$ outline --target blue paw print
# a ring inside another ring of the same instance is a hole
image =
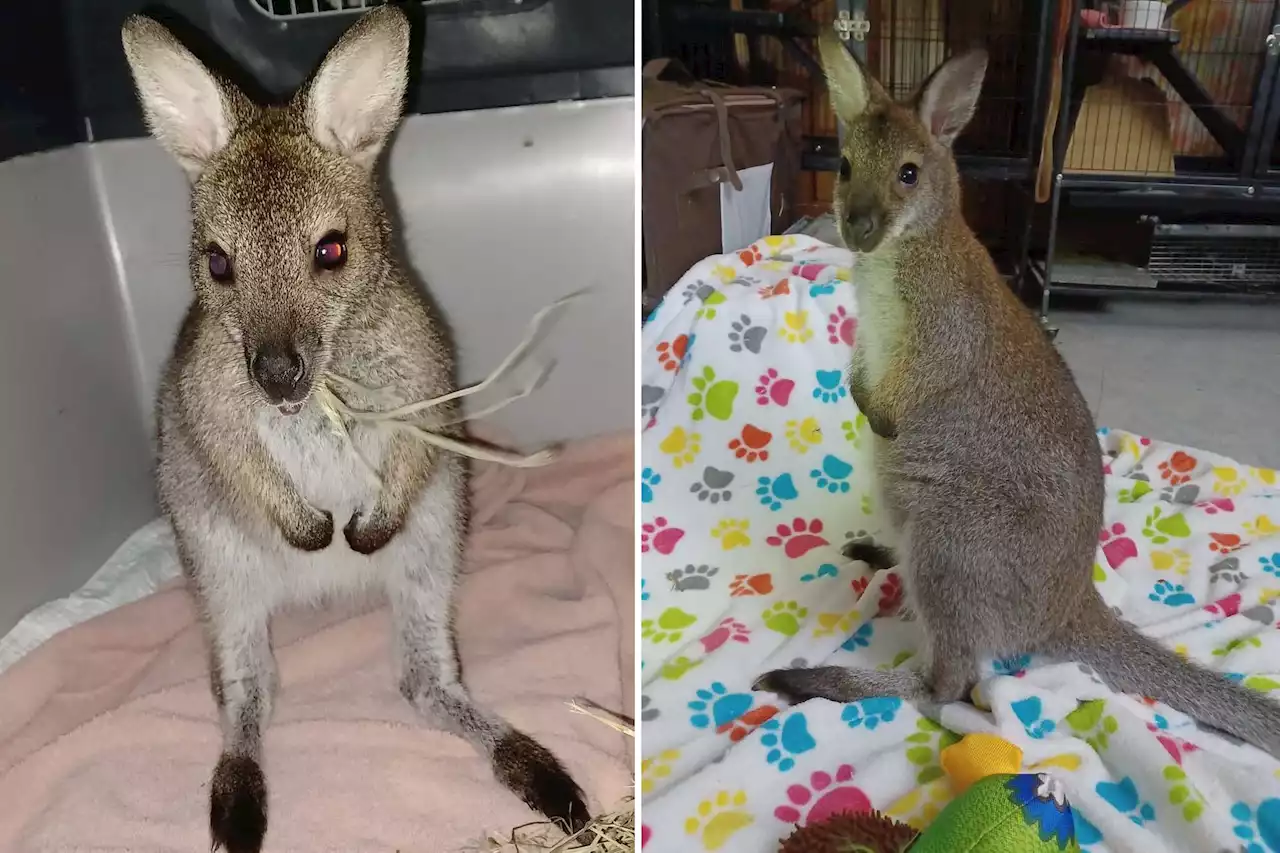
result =
[[[782,724],[775,718],[769,720],[760,727],[767,731],[761,738],[761,743],[769,750],[766,755],[766,760],[769,764],[776,765],[780,772],[787,772],[795,765],[794,756],[815,749],[816,742],[807,729],[807,721],[803,713],[793,711]]]
[[[1026,654],[993,660],[992,665],[996,675],[1020,677],[1024,675],[1031,662],[1031,656]]]
[[[1100,427],[1096,430],[1098,435],[1107,435],[1110,431],[1109,427]]]
[[[661,483],[662,479],[661,475],[654,471],[652,468],[646,467],[641,471],[641,488],[640,490],[642,503],[648,503],[654,500],[654,487]]]
[[[1268,556],[1261,556],[1260,561],[1263,571],[1273,575],[1280,576],[1280,552],[1276,552]]]
[[[832,455],[828,454],[823,458],[820,469],[814,469],[810,471],[810,475],[819,487],[833,494],[839,493],[843,494],[850,492],[850,485],[848,479],[853,470],[852,465]]]
[[[824,563],[814,572],[801,575],[800,580],[803,582],[810,582],[820,578],[827,577],[834,578],[838,576],[838,569],[835,565],[828,563]]]
[[[827,282],[829,283],[817,284],[815,283],[810,285],[809,290],[810,297],[815,297],[821,295],[829,295],[835,292],[835,282]]]
[[[1029,736],[1036,739],[1041,739],[1056,729],[1056,724],[1053,720],[1041,719],[1042,713],[1042,704],[1039,697],[1030,697],[1012,703],[1011,707]]]
[[[1184,586],[1165,580],[1160,580],[1155,586],[1152,592],[1147,596],[1150,600],[1174,607],[1182,606],[1195,603],[1195,597],[1186,592]]]
[[[841,381],[842,377],[841,370],[818,370],[816,376],[818,385],[812,392],[813,397],[825,403],[834,403],[846,397],[848,392]]]
[[[1245,853],[1272,853],[1280,850],[1280,799],[1268,799],[1259,804],[1256,811],[1241,801],[1231,807],[1231,817],[1238,822],[1233,830],[1235,835],[1243,841]]]
[[[688,703],[688,708],[695,712],[690,718],[690,723],[697,728],[720,727],[740,717],[750,709],[753,703],[753,698],[750,694],[736,693],[729,693],[721,682],[713,682],[708,688],[696,690],[697,699]]]
[[[689,334],[685,346],[685,353],[680,362],[678,368],[682,369],[686,366],[690,359],[697,336],[696,334]]]
[[[1072,815],[1075,833],[1077,842],[1082,846],[1096,843],[1102,840],[1102,833],[1086,819],[1082,816],[1078,810],[1072,809]]]
[[[874,625],[870,622],[865,623],[841,645],[841,649],[848,651],[854,651],[859,648],[865,648],[869,646],[874,632]]]
[[[646,601],[650,599],[650,595],[645,589],[646,584],[645,579],[641,578],[641,592],[640,597],[642,601]]]
[[[758,478],[756,492],[761,504],[776,512],[782,507],[783,503],[797,498],[798,492],[790,473],[771,478],[762,476]]]
[[[891,723],[902,706],[902,700],[895,697],[873,697],[856,702],[846,706],[841,713],[841,719],[851,728],[857,728],[864,725],[868,730],[874,730],[882,723]]]
[[[1149,803],[1140,801],[1136,786],[1130,777],[1125,777],[1118,783],[1103,781],[1094,786],[1097,794],[1139,826],[1155,819],[1156,814],[1153,806]]]

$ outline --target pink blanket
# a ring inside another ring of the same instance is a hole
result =
[[[611,807],[630,791],[632,760],[629,739],[563,705],[576,694],[629,714],[633,706],[633,443],[629,435],[571,444],[558,462],[542,470],[520,471],[489,465],[476,466],[473,531],[457,620],[466,680],[476,696],[557,753],[590,797],[592,810]],[[207,781],[219,752],[219,737],[201,637],[189,595],[176,586],[64,632],[0,676],[0,850],[207,850]],[[264,749],[271,813],[266,849],[272,851],[455,851],[489,830],[504,830],[537,818],[492,778],[488,765],[461,740],[425,726],[398,694],[391,676],[388,614],[380,609],[362,614],[292,613],[278,617],[272,630],[282,684]]]

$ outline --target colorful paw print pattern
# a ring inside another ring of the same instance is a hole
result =
[[[1085,668],[1016,652],[988,664],[972,698],[985,711],[924,717],[918,705],[885,695],[844,704],[816,701],[790,708],[780,697],[750,689],[757,675],[778,667],[847,666],[879,673],[924,665],[918,624],[911,613],[910,574],[895,567],[877,574],[840,553],[847,543],[898,545],[879,508],[869,432],[842,379],[860,334],[855,289],[858,273],[852,254],[802,236],[763,239],[744,251],[707,259],[691,269],[644,326],[641,408],[642,452],[640,492],[643,849],[660,853],[715,850],[772,853],[792,829],[843,811],[880,810],[923,830],[954,797],[946,772],[951,748],[978,724],[1023,749],[1023,774],[1042,774],[1051,793],[1060,782],[1070,793],[1076,840],[1086,853],[1140,850],[1280,852],[1280,761],[1249,755],[1259,772],[1239,774],[1234,742],[1154,700],[1114,697]],[[1098,433],[1109,496],[1091,573],[1106,603],[1180,654],[1280,702],[1280,474],[1110,428]]]

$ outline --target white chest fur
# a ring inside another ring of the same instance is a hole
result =
[[[263,409],[256,423],[258,434],[269,454],[283,469],[304,499],[314,506],[330,510],[336,519],[349,517],[352,512],[367,508],[376,496],[377,486],[360,460],[345,441],[334,433],[332,426],[315,402],[311,400],[303,410],[294,415],[284,415],[273,409]],[[366,459],[376,466],[380,457],[381,443],[375,430],[359,430],[353,435]]]
[[[906,309],[895,282],[896,258],[890,253],[886,252],[860,257],[853,272],[857,293],[859,322],[854,356],[869,386],[874,387],[883,379],[898,349],[907,320]]]

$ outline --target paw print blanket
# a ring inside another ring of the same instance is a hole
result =
[[[820,700],[789,708],[749,689],[754,676],[771,668],[823,662],[886,668],[910,666],[920,640],[915,623],[900,620],[901,582],[892,569],[875,573],[840,556],[847,541],[875,541],[884,524],[873,496],[868,429],[841,383],[857,333],[856,265],[850,253],[802,236],[766,238],[741,253],[708,258],[689,271],[651,318],[643,332],[642,386],[642,840],[647,851],[769,853],[794,827],[842,810],[876,808],[917,827],[926,827],[953,795],[938,754],[966,732],[991,732],[1022,747],[1025,768],[1055,775],[1075,808],[1077,837],[1085,851],[1280,851],[1280,761],[1198,726],[1176,710],[1136,697],[1114,694],[1075,664],[1021,658],[992,661],[973,704],[948,705],[933,719],[897,699],[873,699],[844,706]],[[1280,700],[1280,486],[1277,473],[1115,430],[1099,430],[1108,476],[1108,504],[1093,574],[1106,599],[1152,635],[1194,659]]]

